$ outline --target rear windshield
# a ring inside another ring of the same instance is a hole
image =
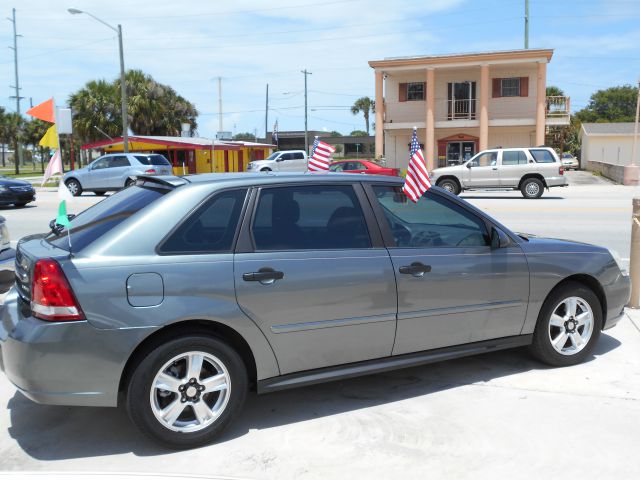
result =
[[[66,228],[59,233],[51,233],[45,238],[48,242],[57,247],[69,251],[69,246],[68,232],[70,235],[72,252],[78,252],[128,218],[156,200],[172,190],[164,188],[151,188],[147,186],[132,186],[112,195],[104,200],[82,212],[71,221],[71,228],[69,233]]]
[[[151,155],[135,155],[135,158],[141,163],[145,165],[170,165],[169,161],[162,155],[158,154],[153,154]]]

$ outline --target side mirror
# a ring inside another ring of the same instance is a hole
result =
[[[276,162],[281,162],[285,160],[285,159],[282,155],[280,158],[279,156],[276,160]]]
[[[467,168],[470,169],[472,168],[472,162],[467,162],[466,165]]]
[[[493,249],[504,248],[510,245],[511,242],[508,236],[501,230],[495,227],[493,227],[491,231],[491,248]]]

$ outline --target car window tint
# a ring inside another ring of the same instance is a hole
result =
[[[359,162],[353,162],[354,168],[354,170],[366,170],[367,168],[365,165]]]
[[[291,153],[284,153],[278,158],[281,160],[286,160],[284,161],[290,160],[293,158],[293,154]]]
[[[97,160],[92,164],[91,169],[94,170],[98,170],[108,168],[109,162],[109,157],[105,157]]]
[[[136,160],[138,160],[141,164],[146,165],[171,165],[169,161],[162,155],[158,154],[154,154],[150,155],[135,155]]]
[[[253,238],[257,250],[302,250],[371,248],[371,242],[363,213],[352,186],[348,185],[321,186],[320,185],[270,188],[261,191],[252,227]]]
[[[219,193],[209,200],[186,219],[162,244],[159,249],[162,254],[208,253],[221,253],[230,252],[246,194],[246,189],[239,189]]]
[[[472,166],[480,167],[487,166],[492,166],[496,165],[497,157],[497,152],[487,152],[482,154],[481,154],[472,160],[471,163]]]
[[[94,241],[128,218],[170,191],[171,190],[137,186],[132,186],[108,197],[97,204],[85,210],[71,220],[70,238],[73,252],[79,252]],[[50,243],[62,249],[69,250],[68,244],[67,229],[63,229],[59,234],[49,234],[46,238]]]
[[[130,162],[126,156],[113,156],[115,157],[111,157],[110,162],[109,168],[123,167],[127,167],[130,166]]]
[[[502,156],[502,165],[510,165],[527,164],[527,159],[526,154],[522,151],[503,151]]]
[[[551,152],[545,149],[529,149],[530,152],[534,159],[538,163],[553,163],[556,161],[554,157]]]
[[[330,171],[339,172],[343,171],[344,169],[344,163],[335,163],[330,166]]]
[[[292,155],[294,155],[294,159],[298,160],[302,160],[304,159],[304,155],[303,152],[297,152]]]
[[[417,203],[410,202],[400,187],[384,186],[375,186],[374,191],[385,215],[397,247],[419,248],[436,247],[462,247],[485,246],[489,245],[489,238],[484,221],[452,202],[429,191],[421,197]]]

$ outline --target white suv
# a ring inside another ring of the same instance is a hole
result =
[[[284,150],[272,153],[267,159],[250,162],[247,167],[247,171],[275,171],[298,172],[305,172],[307,169],[307,154],[302,150]]]
[[[431,175],[432,182],[441,187],[458,195],[462,190],[473,189],[499,188],[520,190],[524,198],[539,198],[543,193],[544,188],[567,186],[567,181],[564,175],[564,167],[553,149],[546,147],[532,147],[530,148],[500,148],[482,151],[464,163],[459,165],[435,169]]]

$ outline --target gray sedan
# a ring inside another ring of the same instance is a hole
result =
[[[415,205],[401,193],[402,179],[385,176],[337,174],[266,174],[261,173],[138,178],[137,183],[74,217],[69,232],[57,227],[52,233],[23,239],[16,249],[16,285],[7,295],[0,320],[1,357],[6,375],[24,395],[41,404],[125,407],[134,423],[148,436],[170,447],[185,448],[205,444],[221,433],[239,411],[250,388],[262,393],[520,346],[527,347],[539,360],[554,366],[572,365],[589,358],[602,330],[615,326],[630,295],[629,277],[607,249],[580,243],[518,235],[458,197],[434,186]]]
[[[70,192],[75,196],[81,195],[83,191],[93,192],[97,195],[103,195],[109,191],[117,191],[134,183],[138,175],[169,175],[173,173],[171,164],[163,155],[139,153],[131,154],[118,153],[104,155],[95,160],[85,167],[64,173],[63,179]]]

